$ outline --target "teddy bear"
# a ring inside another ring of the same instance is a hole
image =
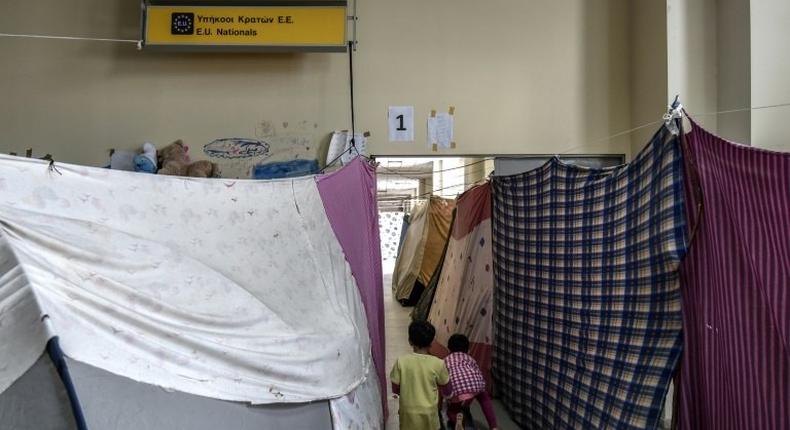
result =
[[[157,156],[159,167],[158,174],[167,175],[193,177],[212,177],[218,173],[217,165],[208,161],[202,161],[191,162],[188,153],[189,147],[180,139],[158,151]]]

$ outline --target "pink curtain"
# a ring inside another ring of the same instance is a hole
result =
[[[384,335],[382,270],[378,219],[376,170],[365,159],[358,157],[338,171],[317,178],[318,187],[328,218],[345,254],[358,286],[366,312],[371,343],[373,360],[381,385],[382,399],[385,416],[387,415]]]

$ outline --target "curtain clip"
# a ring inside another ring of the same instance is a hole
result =
[[[663,116],[664,123],[667,128],[672,134],[676,136],[680,134],[680,130],[678,124],[678,120],[682,119],[683,115],[683,105],[676,101],[672,105],[668,107],[668,111]]]

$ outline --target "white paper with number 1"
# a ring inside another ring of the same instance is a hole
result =
[[[388,112],[389,136],[389,142],[410,142],[414,141],[414,106],[390,106]]]

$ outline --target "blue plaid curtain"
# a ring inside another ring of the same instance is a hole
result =
[[[608,169],[593,169],[567,165],[555,157],[538,169],[517,175],[493,178],[493,230],[495,277],[494,349],[493,370],[498,393],[521,426],[532,429],[654,429],[660,422],[663,400],[681,351],[681,322],[678,265],[686,251],[686,223],[684,213],[681,149],[679,139],[663,128],[630,164]]]

